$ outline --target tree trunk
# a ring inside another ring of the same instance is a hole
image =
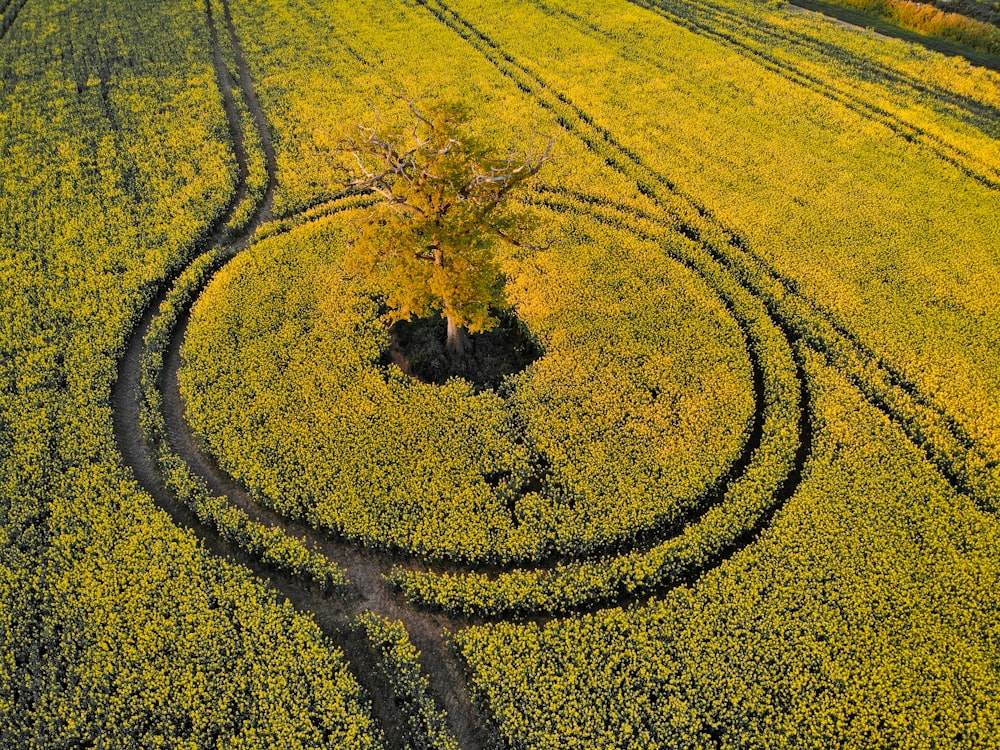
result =
[[[446,350],[449,357],[453,363],[457,363],[461,362],[465,355],[467,347],[467,334],[465,328],[457,325],[453,317],[447,316],[447,329]]]
[[[446,316],[447,322],[446,353],[453,364],[458,364],[462,362],[467,348],[467,334],[464,328],[456,324],[453,316]],[[443,248],[438,245],[435,249],[435,258],[434,262],[437,267],[443,268],[445,260]]]

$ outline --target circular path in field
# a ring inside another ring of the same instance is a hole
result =
[[[217,462],[267,507],[313,527],[375,547],[429,559],[481,565],[537,564],[618,552],[682,526],[699,511],[748,446],[755,423],[754,377],[745,335],[718,295],[697,275],[649,242],[581,216],[562,217],[547,211],[546,221],[559,227],[561,240],[528,260],[504,258],[510,296],[521,319],[541,345],[545,355],[496,389],[477,392],[461,378],[440,386],[417,382],[383,361],[389,338],[371,290],[350,272],[345,256],[346,222],[364,219],[363,209],[338,214],[259,243],[224,268],[195,305],[182,351],[181,387],[190,425]]]

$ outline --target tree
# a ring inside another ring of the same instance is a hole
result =
[[[358,126],[355,134],[341,141],[340,148],[346,155],[347,185],[357,191],[371,192],[382,198],[359,225],[352,246],[356,262],[375,277],[391,311],[389,318],[394,321],[441,314],[447,319],[446,349],[451,360],[459,362],[467,350],[467,334],[490,330],[498,322],[492,312],[504,306],[503,279],[495,257],[496,244],[502,240],[523,246],[523,236],[529,224],[524,214],[516,209],[509,199],[532,179],[551,157],[552,141],[538,154],[520,150],[500,157],[469,127],[469,110],[456,103],[438,103],[421,111],[412,100],[403,99],[413,120],[407,127]]]

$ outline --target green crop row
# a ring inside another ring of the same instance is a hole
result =
[[[459,743],[448,726],[447,715],[436,704],[429,692],[430,686],[428,679],[420,670],[419,653],[411,642],[404,626],[401,622],[390,621],[367,610],[357,618],[378,656],[380,665],[392,685],[394,698],[404,711],[409,725],[409,750],[459,750]]]

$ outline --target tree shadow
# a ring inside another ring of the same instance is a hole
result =
[[[521,371],[543,355],[543,350],[525,325],[512,310],[495,313],[500,323],[491,331],[468,335],[467,354],[458,362],[451,360],[446,351],[447,322],[440,316],[396,322],[389,327],[390,345],[383,353],[380,362],[382,366],[397,365],[405,374],[423,383],[442,385],[450,378],[460,377],[469,381],[477,392],[488,389],[496,390],[506,377]]]

